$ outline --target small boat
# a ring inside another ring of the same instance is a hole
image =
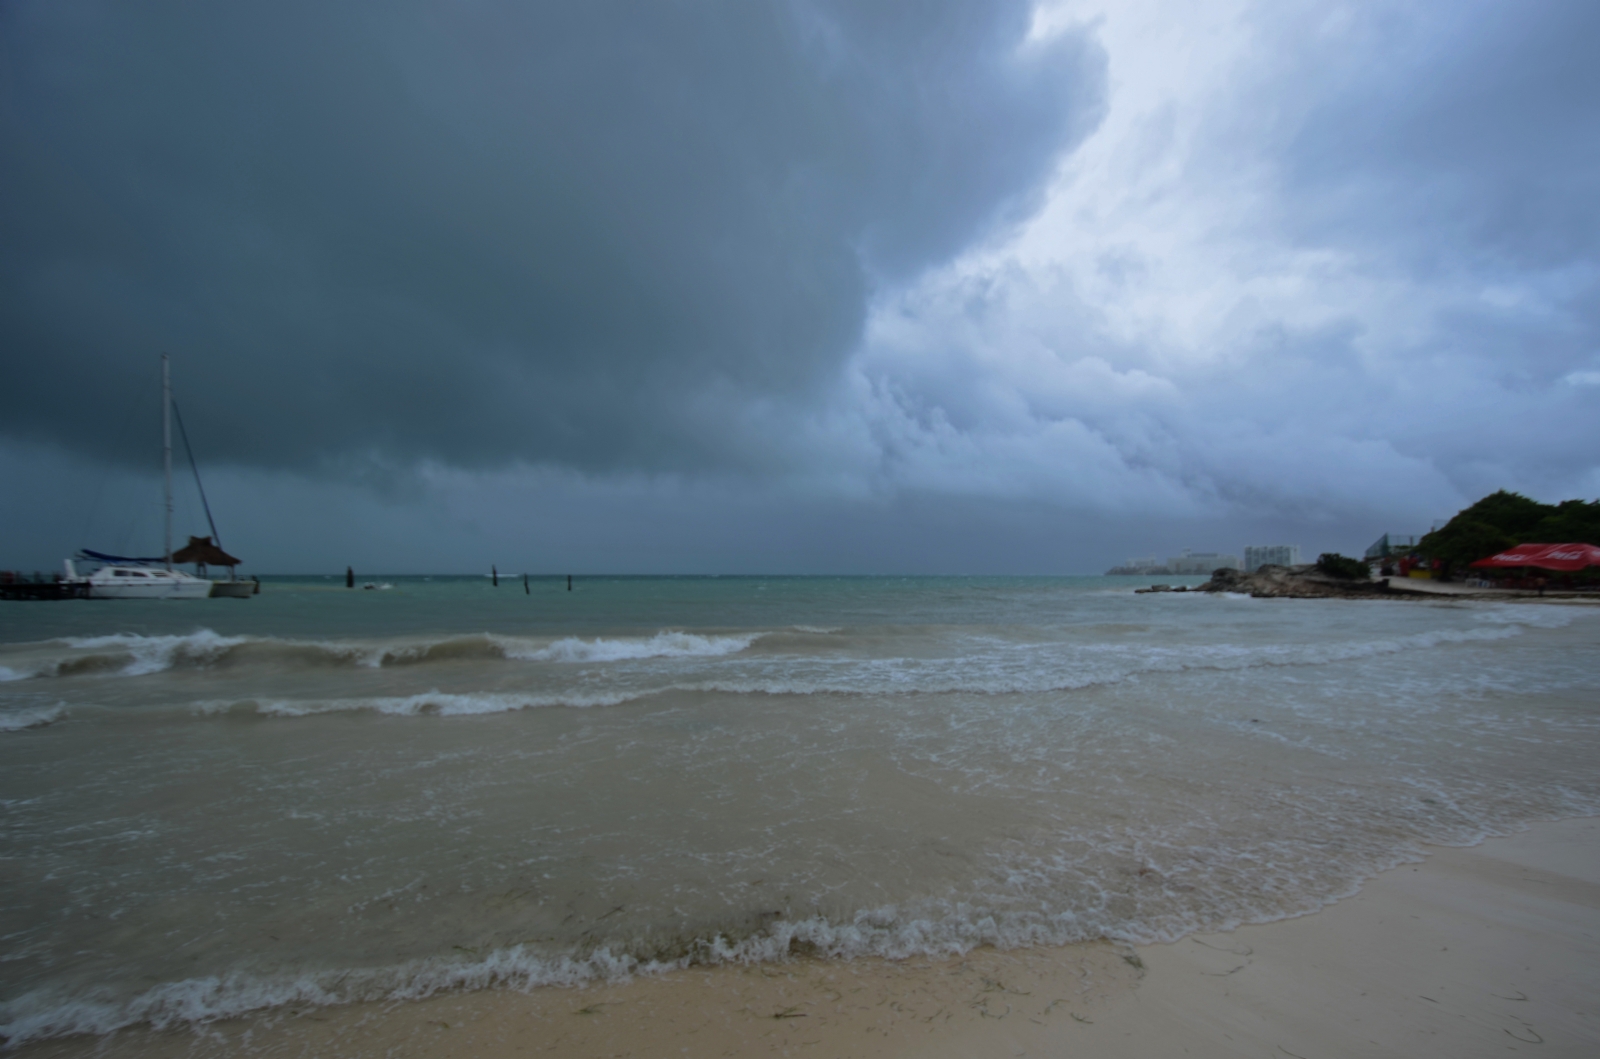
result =
[[[260,593],[260,582],[251,580],[229,579],[231,580],[214,580],[210,582],[211,586],[210,598],[247,598]]]

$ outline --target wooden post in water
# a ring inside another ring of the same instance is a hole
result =
[[[567,589],[569,592],[572,591],[572,575],[569,574],[567,578]]]
[[[347,588],[354,588],[355,582],[353,572],[353,567],[347,566],[347,570],[345,582]]]
[[[492,569],[492,583],[493,587],[498,587],[498,577],[497,568],[492,564],[491,571]]]
[[[523,578],[525,594],[531,594],[528,575],[525,572]]]

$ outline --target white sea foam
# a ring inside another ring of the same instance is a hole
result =
[[[66,649],[44,655],[30,666],[0,666],[0,682],[46,677],[91,674],[126,677],[149,675],[182,666],[203,667],[228,662],[280,666],[350,665],[373,668],[483,659],[531,662],[600,663],[666,658],[715,658],[740,652],[766,633],[719,635],[664,631],[647,638],[598,638],[589,642],[572,636],[552,642],[485,633],[406,641],[308,640],[245,636],[222,636],[206,628],[186,635],[145,636],[125,633],[53,641]]]
[[[1497,641],[1520,635],[1524,628],[1515,624],[1460,630],[1442,630],[1386,640],[1320,644],[1241,645],[1233,644],[1184,645],[1175,647],[1121,644],[1043,645],[1024,651],[943,659],[882,658],[854,665],[836,666],[821,675],[798,668],[790,672],[728,675],[674,686],[674,690],[751,695],[871,694],[882,695],[958,693],[988,695],[1074,691],[1096,686],[1119,683],[1142,674],[1240,670],[1323,665],[1402,653],[1446,644]]]
[[[169,669],[179,662],[204,663],[245,642],[247,637],[224,637],[208,629],[201,629],[191,634],[146,637],[134,634],[115,634],[104,636],[66,639],[62,642],[77,651],[98,654],[112,654],[126,657],[127,661],[120,669],[120,675],[129,676],[147,675]]]
[[[533,661],[585,662],[605,662],[677,657],[720,657],[743,651],[764,634],[754,633],[731,635],[703,635],[678,631],[663,631],[647,639],[597,639],[590,641],[569,637],[534,650],[507,649],[507,657]]]
[[[157,1029],[205,1023],[287,1005],[329,1006],[360,1001],[413,1001],[447,991],[507,988],[525,991],[546,986],[574,986],[597,981],[619,982],[694,965],[782,963],[800,952],[844,960],[872,956],[895,960],[920,956],[955,957],[985,945],[1005,949],[1039,945],[1059,945],[1099,938],[1139,942],[1169,941],[1200,928],[1230,928],[1242,921],[1237,917],[1189,919],[1152,932],[1131,921],[1069,911],[1007,913],[959,902],[935,902],[916,910],[889,905],[865,909],[840,922],[820,916],[769,921],[761,930],[738,937],[718,932],[678,947],[682,952],[669,957],[649,953],[658,942],[644,941],[644,953],[629,952],[626,943],[615,942],[582,952],[549,952],[523,943],[498,949],[476,959],[424,958],[395,965],[272,976],[237,972],[160,984],[120,1004],[94,995],[71,996],[43,989],[0,1004],[0,1034],[12,1048],[28,1041],[79,1034],[104,1034],[145,1023]],[[1310,912],[1331,898],[1308,899],[1302,907],[1256,920]]]
[[[436,689],[411,695],[304,700],[286,699],[213,700],[195,704],[195,714],[248,713],[285,718],[365,711],[392,716],[469,716],[543,708],[591,708],[615,706],[670,692],[754,696],[971,694],[984,696],[1067,692],[1120,683],[1144,674],[1328,665],[1451,644],[1504,640],[1524,633],[1523,625],[1495,621],[1464,629],[1436,630],[1387,640],[1300,644],[1215,644],[1160,646],[1107,643],[1010,645],[948,658],[878,658],[867,660],[813,656],[736,660],[731,658],[762,635],[714,636],[667,632],[647,639],[561,640],[544,647],[529,646],[518,656],[509,638],[490,637],[507,655],[524,660],[579,662],[729,658],[730,670],[706,672],[700,679],[672,680],[668,670],[658,674],[659,683],[602,684],[533,692],[443,692]],[[455,655],[449,645],[465,650],[482,639],[460,638],[455,641],[430,641],[417,648]],[[391,647],[384,657],[393,662],[397,650]]]
[[[65,996],[51,990],[39,990],[0,1004],[0,1034],[11,1048],[32,1040],[81,1034],[107,1034],[132,1025],[147,1024],[158,1029],[181,1025],[198,1025],[259,1010],[290,1005],[326,1006],[363,1000],[416,1000],[449,990],[507,987],[525,990],[550,985],[576,985],[597,980],[622,981],[635,974],[660,972],[681,967],[688,961],[646,961],[602,947],[585,955],[540,956],[519,945],[496,951],[470,963],[430,958],[393,967],[311,972],[288,976],[261,976],[242,973],[195,978],[158,985],[122,1004],[92,996]]]
[[[599,980],[615,982],[700,964],[768,962],[787,959],[796,949],[841,958],[875,955],[895,959],[918,955],[955,956],[984,944],[1007,947],[1078,940],[1085,935],[1069,917],[1007,924],[986,913],[900,919],[894,907],[865,910],[846,923],[834,923],[820,917],[770,923],[762,932],[737,939],[718,934],[690,945],[688,954],[668,959],[644,957],[608,945],[583,953],[549,953],[521,944],[499,949],[475,960],[425,959],[388,967],[312,972],[289,976],[258,976],[240,972],[163,983],[121,1004],[92,996],[67,996],[43,989],[0,1005],[0,1033],[13,1047],[28,1041],[83,1033],[106,1034],[131,1025],[148,1024],[157,1029],[199,1024],[290,1004],[324,1006],[357,1001],[418,1000],[449,990],[500,988],[527,990],[550,985],[571,986]]]
[[[30,648],[37,657],[0,667],[0,682],[83,674],[125,677],[145,676],[178,667],[206,667],[224,663],[287,666],[351,665],[371,668],[497,659],[517,662],[599,664],[653,660],[715,659],[736,656],[770,633],[706,634],[667,630],[648,637],[564,638],[553,641],[486,633],[406,641],[309,640],[220,635],[207,628],[184,635],[143,636],[127,633],[55,640],[67,650],[51,652]],[[1570,607],[1507,605],[1479,610],[1473,626],[1410,634],[1393,640],[1357,640],[1299,644],[1281,642],[1268,645],[1199,644],[1162,647],[1122,643],[1075,643],[1052,646],[1091,657],[1097,652],[1123,653],[1129,667],[1114,675],[1093,667],[1045,676],[1037,671],[1022,681],[1003,679],[988,687],[970,677],[993,665],[995,651],[981,649],[961,659],[965,678],[936,677],[920,685],[906,659],[880,658],[873,663],[895,671],[899,690],[1001,692],[1076,688],[1124,677],[1130,673],[1335,662],[1445,644],[1500,639],[1531,629],[1555,629],[1569,624],[1577,616]],[[809,691],[886,690],[867,678],[864,683],[825,681]],[[798,625],[791,630],[818,635],[840,633],[837,627]],[[1009,645],[997,639],[989,646],[1048,650],[1052,645]],[[920,669],[929,678],[938,667],[928,663]],[[1047,660],[1035,655],[1026,659],[1030,667]],[[856,677],[871,678],[865,668]]]
[[[433,691],[407,696],[332,699],[324,700],[214,700],[193,704],[193,712],[204,717],[242,712],[288,718],[347,712],[369,712],[395,716],[459,716],[493,714],[540,708],[587,708],[619,705],[655,694],[653,690],[640,691],[576,692],[548,694],[476,693],[462,694]]]
[[[64,718],[67,712],[64,706],[58,704],[51,706],[30,707],[0,711],[0,732],[10,732],[47,726]]]
[[[1554,629],[1567,627],[1579,617],[1594,617],[1593,611],[1581,611],[1557,604],[1503,604],[1482,610],[1476,616],[1477,621],[1509,625],[1513,624],[1545,629]]]

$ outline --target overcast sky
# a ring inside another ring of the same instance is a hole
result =
[[[1356,554],[1381,532],[1419,532],[1497,487],[1552,500],[1600,493],[1600,4],[1573,2],[809,0],[279,2],[269,5],[12,0],[0,6],[0,489],[0,567],[53,568],[77,547],[155,555],[161,548],[159,354],[172,354],[175,388],[226,546],[255,570],[642,572],[1093,573],[1130,556],[1284,543]],[[192,484],[179,478],[179,533],[206,532]]]

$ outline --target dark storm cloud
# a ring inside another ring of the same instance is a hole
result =
[[[939,261],[1023,207],[1057,156],[1097,121],[1104,75],[1101,53],[1079,33],[1025,46],[1030,7],[1018,0],[585,3],[295,3],[262,5],[13,2],[0,11],[0,163],[7,185],[0,203],[0,335],[11,406],[0,430],[98,457],[120,457],[122,406],[149,393],[159,350],[175,355],[188,423],[215,459],[279,468],[436,459],[467,465],[547,459],[586,469],[759,466],[762,409],[822,392],[857,341],[871,291]]]

